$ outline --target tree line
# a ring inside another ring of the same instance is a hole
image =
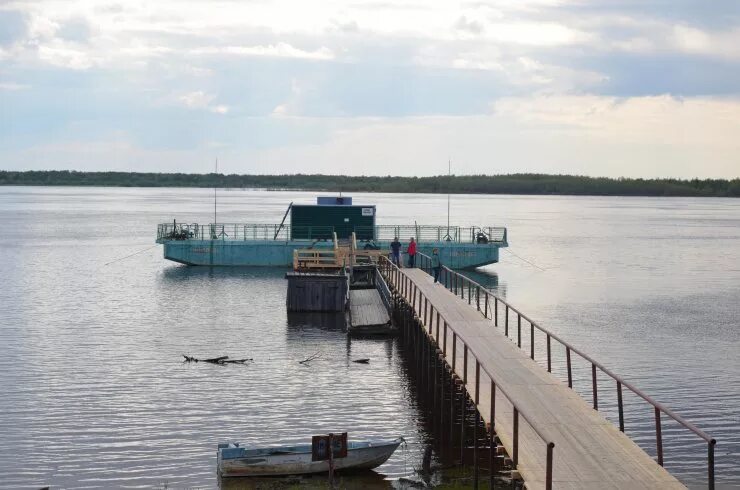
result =
[[[740,179],[653,179],[592,177],[572,175],[525,174],[487,175],[463,175],[419,177],[379,176],[351,176],[312,174],[279,175],[155,173],[121,172],[86,172],[61,170],[63,171],[0,171],[0,185],[159,187],[205,187],[283,189],[337,192],[445,193],[468,194],[533,194],[537,195],[656,196],[740,197]]]

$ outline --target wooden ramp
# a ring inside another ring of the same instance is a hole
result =
[[[455,372],[461,379],[467,379],[466,387],[472,398],[475,391],[476,357],[481,364],[478,411],[488,425],[491,421],[491,379],[484,373],[484,367],[495,380],[497,388],[495,402],[495,431],[509,455],[513,454],[513,406],[500,390],[504,390],[520,409],[520,414],[529,419],[545,437],[554,443],[553,489],[672,489],[685,487],[631,440],[577,394],[531,359],[479,312],[440,284],[434,284],[432,278],[420,269],[402,269],[402,273],[411,279],[448,324],[448,343],[453,332],[468,346],[472,355],[468,356],[467,377],[465,377],[462,344],[457,344]],[[520,415],[519,428],[518,470],[528,489],[545,489],[546,443]],[[416,306],[417,315],[424,321],[423,307],[420,301]],[[445,359],[452,366],[452,349],[448,346]],[[436,338],[435,322],[429,317],[432,329],[431,337]],[[414,303],[407,294],[407,302]]]
[[[371,289],[362,289],[350,290],[350,332],[358,334],[370,334],[389,333],[391,330],[391,321],[389,313],[377,289],[373,288]]]

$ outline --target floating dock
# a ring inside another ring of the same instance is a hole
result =
[[[189,265],[230,266],[288,266],[304,260],[309,264],[326,260],[331,261],[341,258],[337,254],[337,241],[353,240],[357,251],[387,255],[390,251],[390,244],[396,239],[401,241],[405,251],[411,238],[416,239],[418,252],[430,254],[433,248],[438,248],[445,264],[455,268],[470,268],[498,262],[500,248],[508,246],[507,229],[503,227],[477,226],[377,225],[376,220],[376,207],[372,205],[353,205],[351,197],[319,197],[316,205],[289,205],[282,222],[273,224],[235,223],[213,223],[207,224],[170,222],[158,224],[156,242],[162,244],[165,259]]]

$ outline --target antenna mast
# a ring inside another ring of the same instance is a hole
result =
[[[451,173],[451,160],[452,159],[448,158],[448,178],[447,183],[448,187],[447,204],[447,235],[443,238],[447,241],[451,241],[450,230],[450,195]]]
[[[217,182],[214,178],[214,230],[217,223]],[[218,172],[218,159],[216,156],[215,165],[215,174],[217,178]]]
[[[450,218],[450,187],[449,187],[451,180],[451,160],[452,159],[448,158],[448,185],[447,208],[447,234],[449,238]]]

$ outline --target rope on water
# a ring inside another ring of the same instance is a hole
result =
[[[128,255],[123,257],[118,258],[104,264],[103,263],[103,267],[107,266],[111,264],[134,256],[152,249],[158,246],[158,244],[153,245],[147,248]]]
[[[547,270],[543,268],[524,258],[518,255],[511,251],[507,248],[502,249],[506,251],[515,257],[542,271],[546,271]]]

